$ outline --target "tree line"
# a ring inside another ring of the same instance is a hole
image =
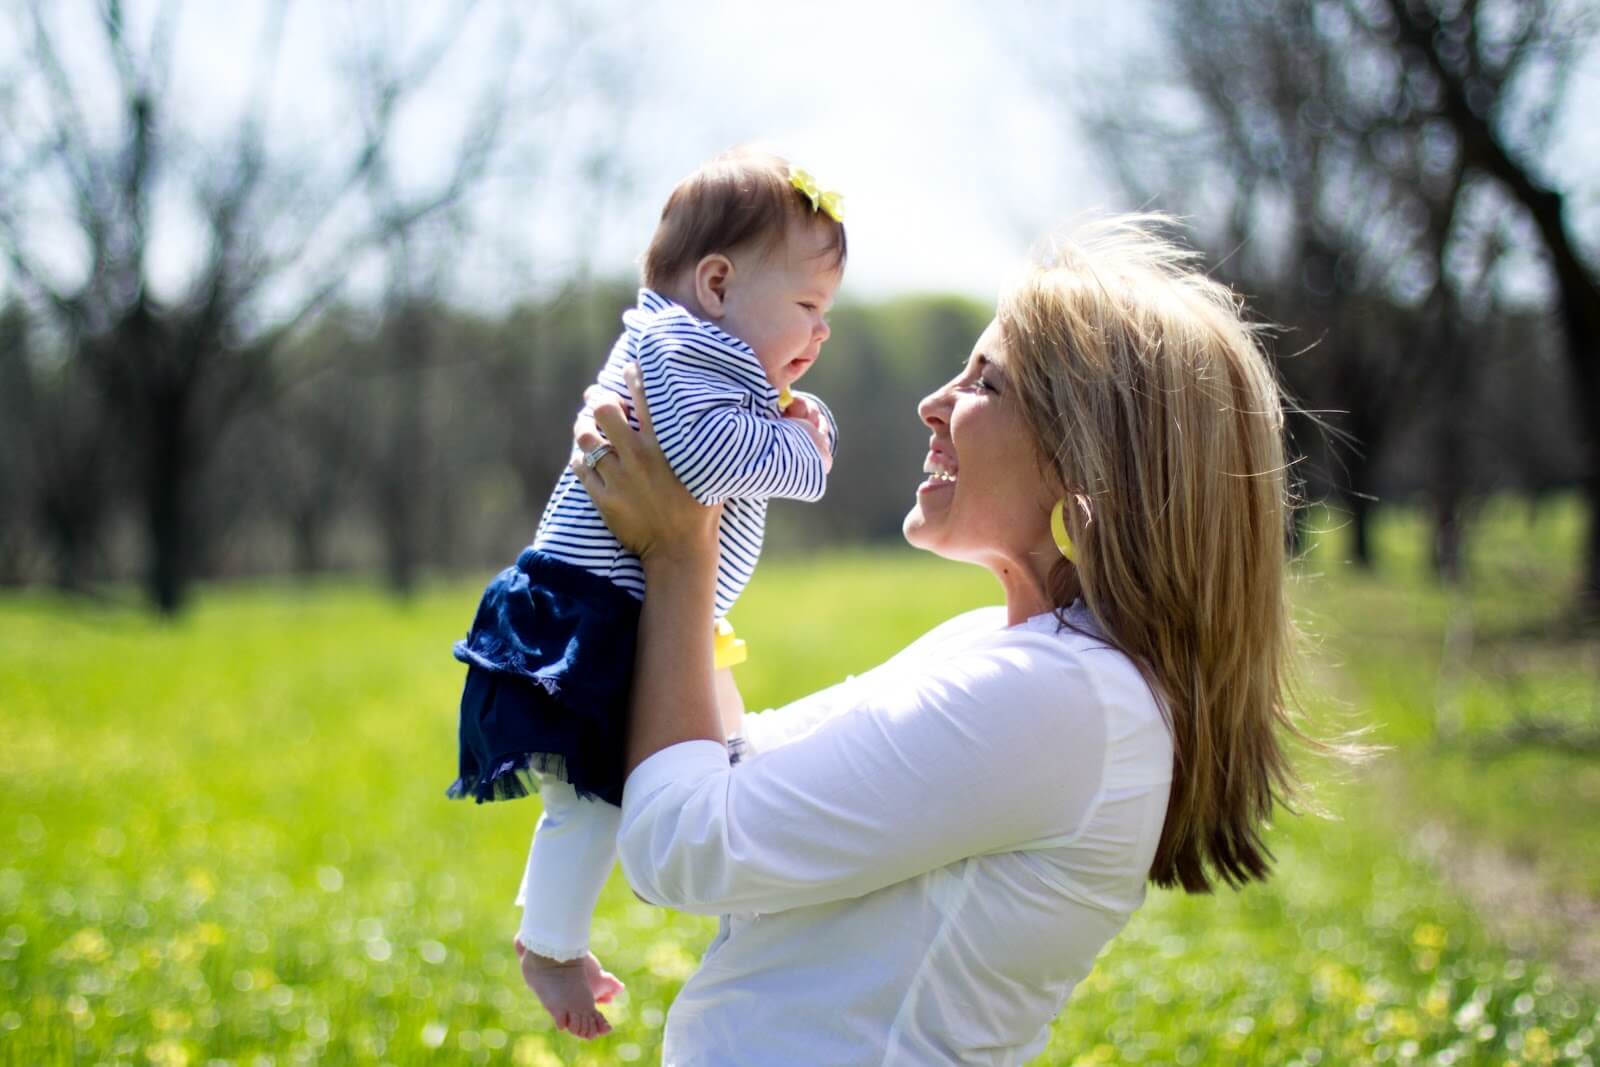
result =
[[[0,16],[0,296],[0,584],[48,582],[74,590],[137,579],[158,611],[178,612],[195,580],[248,573],[373,569],[403,593],[427,570],[493,567],[527,539],[565,454],[571,418],[632,297],[632,284],[544,272],[532,300],[492,313],[460,300],[452,272],[466,250],[489,242],[476,195],[487,186],[516,187],[527,204],[561,164],[578,168],[591,210],[626,182],[625,167],[600,144],[559,156],[564,93],[596,129],[596,109],[627,107],[602,27],[575,5],[530,22],[521,4],[464,0],[425,26],[360,19],[335,63],[343,93],[333,134],[310,145],[276,112],[277,56],[293,19],[332,16],[282,3],[266,5],[236,120],[210,133],[197,127],[173,91],[179,8],[105,2],[85,21],[39,0],[25,0]],[[1441,577],[1458,575],[1474,502],[1493,492],[1579,489],[1591,509],[1584,590],[1591,609],[1600,603],[1600,257],[1584,230],[1583,199],[1599,176],[1586,158],[1564,162],[1553,146],[1574,70],[1593,40],[1593,6],[1564,0],[1199,0],[1158,7],[1154,56],[1106,50],[1103,69],[1043,63],[1133,204],[1165,208],[1189,220],[1183,235],[1273,329],[1266,336],[1298,407],[1289,427],[1298,495],[1350,513],[1356,562],[1371,563],[1373,509],[1393,500],[1420,500],[1436,515],[1432,552]],[[788,548],[896,538],[927,440],[914,403],[953,372],[992,310],[959,298],[930,296],[839,307],[830,344],[808,382],[833,406],[844,436],[825,503],[777,507],[770,540]],[[439,166],[418,174],[396,154],[417,101],[443,78],[475,77],[476,100],[438,140]],[[1030,7],[1029,54],[1041,54],[1052,28]],[[158,269],[173,240],[192,248],[182,272]]]
[[[271,396],[239,410],[189,469],[183,581],[268,573],[376,572],[403,594],[428,572],[486,572],[505,564],[530,537],[549,491],[569,455],[571,422],[634,297],[631,283],[575,286],[493,316],[429,300],[387,302],[378,309],[335,305],[273,353]],[[1446,482],[1466,479],[1473,493],[1513,491],[1536,495],[1576,483],[1583,461],[1567,409],[1558,335],[1548,320],[1489,315],[1470,336],[1477,376],[1452,401],[1472,406],[1473,423],[1457,433],[1453,409],[1437,404],[1384,402],[1378,416],[1360,407],[1361,419],[1385,418],[1382,452],[1364,455],[1342,438],[1344,417],[1330,410],[1347,401],[1353,352],[1370,361],[1437,359],[1426,347],[1379,352],[1346,340],[1306,346],[1295,333],[1278,333],[1270,340],[1303,405],[1326,415],[1296,429],[1302,501],[1339,503],[1368,492],[1380,500],[1431,499]],[[159,607],[148,556],[161,550],[147,526],[138,476],[153,461],[125,434],[95,382],[14,302],[0,316],[0,583],[46,582],[83,591],[116,580],[141,579]],[[879,303],[843,303],[832,315],[833,335],[804,385],[826,399],[841,427],[840,452],[823,502],[775,504],[768,542],[776,552],[896,540],[920,473],[928,435],[915,414],[917,400],[955,374],[994,309],[960,296],[909,296]]]
[[[1192,217],[1217,275],[1254,300],[1265,317],[1291,328],[1307,355],[1282,361],[1283,376],[1307,407],[1294,428],[1313,464],[1338,466],[1318,473],[1352,517],[1357,560],[1371,559],[1370,519],[1396,465],[1412,466],[1435,519],[1434,560],[1442,576],[1459,575],[1466,519],[1476,498],[1513,483],[1539,492],[1556,483],[1578,487],[1589,511],[1580,607],[1600,614],[1600,254],[1588,202],[1600,186],[1594,158],[1559,136],[1586,123],[1581,96],[1568,90],[1596,65],[1596,7],[1570,0],[1197,0],[1158,7],[1156,34],[1141,62],[1121,54],[1067,82],[1065,96],[1131,200]],[[1326,425],[1350,445],[1332,454],[1309,411],[1339,412]]]

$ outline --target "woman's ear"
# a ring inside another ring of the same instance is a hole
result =
[[[708,318],[715,320],[723,317],[728,284],[734,269],[731,260],[723,254],[713,253],[702,258],[696,265],[693,278],[695,299]]]

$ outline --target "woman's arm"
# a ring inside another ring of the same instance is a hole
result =
[[[593,427],[580,420],[576,436],[579,449],[586,453],[608,440],[613,451],[600,459],[592,470],[577,458],[571,466],[618,539],[639,555],[645,574],[647,594],[641,608],[626,758],[628,773],[652,754],[686,741],[712,741],[720,747],[723,740],[713,680],[712,626],[721,506],[700,506],[676,477],[657,443],[637,367],[625,371],[640,429],[633,432],[617,399],[594,392]]]
[[[1040,639],[1040,643],[969,648],[864,687],[849,711],[829,717],[804,736],[751,757],[732,771],[716,747],[688,743],[657,752],[637,767],[626,783],[618,842],[623,869],[634,887],[645,899],[695,913],[770,912],[852,898],[960,860],[1075,831],[1093,812],[1102,782],[1107,741],[1104,713],[1092,676]]]
[[[650,755],[684,741],[709,740],[721,746],[724,739],[713,680],[712,618],[716,555],[714,538],[709,558],[687,546],[681,551],[664,551],[645,564],[647,594],[641,609],[639,642],[636,656],[625,767],[629,774]]]
[[[801,698],[781,707],[758,712],[744,711],[740,724],[740,732],[752,752],[766,751],[803,736],[828,718],[847,710],[848,687],[854,679],[848,679],[833,686]]]
[[[995,632],[1004,626],[1003,606],[974,609],[941,623],[877,666],[795,700],[781,707],[757,713],[745,712],[742,721],[742,733],[752,753],[766,751],[808,734],[829,717],[848,711],[863,685],[871,684],[879,676],[897,671],[900,665],[926,656],[929,649],[967,645],[975,635]]]

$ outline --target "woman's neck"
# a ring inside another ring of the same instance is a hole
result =
[[[992,562],[989,568],[1000,583],[1004,592],[1008,626],[1015,626],[1030,618],[1053,610],[1055,606],[1048,593],[1049,569],[1055,561],[1040,552],[1034,552],[1021,559],[1002,559]]]

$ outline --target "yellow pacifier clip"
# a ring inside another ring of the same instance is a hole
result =
[[[780,411],[785,410],[792,404],[794,398],[791,389],[786,386],[780,391],[778,398],[778,404]]]
[[[719,670],[732,667],[745,662],[748,658],[747,643],[736,636],[734,629],[725,619],[717,619],[714,625],[714,668]]]

